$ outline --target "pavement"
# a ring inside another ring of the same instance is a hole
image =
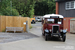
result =
[[[45,41],[44,37],[42,36],[41,27],[41,23],[39,22],[35,23],[37,24],[32,24],[32,27],[34,28],[30,29],[30,33],[36,36],[37,37],[32,38],[19,40],[10,42],[2,43],[0,45],[0,50],[75,50],[75,34],[73,34],[67,33],[67,37],[65,42],[63,42],[59,40],[57,39],[59,38],[54,39],[56,38],[53,38],[54,40]],[[30,35],[30,34],[29,33],[29,35]]]

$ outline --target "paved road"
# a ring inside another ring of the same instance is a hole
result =
[[[49,42],[50,45],[48,46],[48,44],[47,45],[48,47],[50,46],[51,49],[55,49],[56,50],[56,49],[59,49],[59,50],[61,49],[62,50],[64,49],[64,50],[68,50],[69,49],[69,50],[75,50],[75,34],[70,34],[70,33],[67,33],[67,39],[66,39],[66,42],[63,42],[59,38],[53,38],[48,41],[45,41],[44,37],[42,36],[41,27],[42,26],[40,22],[37,22],[36,24],[32,24],[33,28],[31,29],[31,31],[33,34],[38,35],[40,38],[41,41],[42,41],[42,43],[45,42],[47,43]],[[44,46],[44,44],[42,46]],[[41,43],[40,43],[41,44]],[[46,46],[46,45],[45,45]]]
[[[27,32],[23,33],[2,33],[1,31],[0,36],[0,43],[5,43],[17,41],[22,40],[34,38],[35,38],[39,37],[31,33],[25,33]]]
[[[63,41],[58,40],[58,38],[55,39],[54,37],[54,40],[46,41],[45,42],[44,38],[41,33],[42,33],[41,30],[41,23],[35,23],[37,24],[32,24],[33,28],[29,31],[33,34],[38,36],[40,37],[28,39],[17,41],[7,43],[1,44],[0,45],[0,50],[75,50],[75,34],[73,34],[67,33],[67,38],[66,42],[61,42]]]

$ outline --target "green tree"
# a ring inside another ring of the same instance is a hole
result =
[[[12,7],[11,6],[11,2],[10,1],[12,0],[1,0],[0,5],[0,15],[6,15],[10,16],[11,15],[15,16],[16,14],[16,16],[19,15],[18,11]],[[13,11],[14,9],[15,11],[16,12]],[[12,10],[12,11],[11,12],[11,10]]]
[[[40,3],[39,1],[35,3],[35,8],[34,6],[35,14],[36,15],[42,15],[55,13],[55,1],[53,0],[42,0]]]
[[[41,0],[12,0],[13,2],[13,8],[17,9],[20,15],[22,15],[24,17],[33,17],[34,13],[34,8],[35,2],[39,1],[43,1]]]
[[[20,15],[24,17],[33,17],[34,13],[36,15],[42,15],[46,14],[55,13],[55,1],[53,0],[2,0],[0,3],[0,15],[9,15],[13,14],[11,15],[16,16]],[[11,9],[11,5],[10,1],[12,1],[12,7]]]
[[[13,0],[13,7],[18,10],[19,14],[23,16],[24,17],[33,17],[34,13],[34,7],[35,1],[33,0],[15,0],[17,1]]]

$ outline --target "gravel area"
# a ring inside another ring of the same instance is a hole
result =
[[[15,41],[28,39],[35,38],[39,36],[29,33],[0,33],[0,43],[5,43]]]

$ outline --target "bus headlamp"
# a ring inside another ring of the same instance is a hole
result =
[[[52,31],[50,28],[50,33]]]
[[[49,32],[48,28],[47,30],[46,28],[45,32]]]
[[[61,32],[63,32],[62,28],[60,31]]]

